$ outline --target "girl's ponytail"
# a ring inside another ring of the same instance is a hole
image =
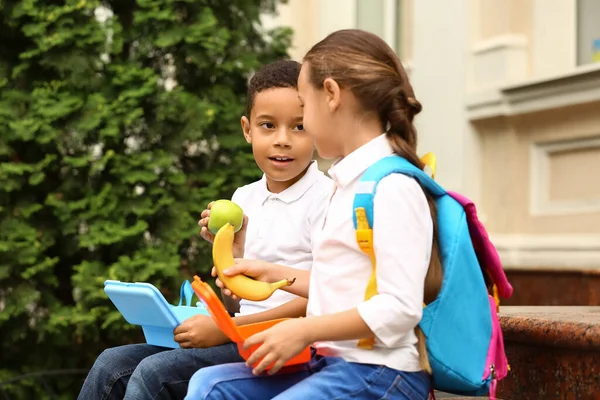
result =
[[[402,87],[392,91],[395,96],[391,99],[383,117],[388,121],[386,134],[395,153],[404,158],[420,169],[424,169],[424,165],[417,154],[417,134],[413,122],[413,117],[423,109],[421,105],[413,96],[408,97]],[[443,273],[440,259],[437,229],[437,209],[434,198],[423,188],[428,202],[433,223],[433,236],[430,263],[425,280],[424,293],[424,305],[428,304],[436,298],[440,291],[443,279]],[[431,374],[431,368],[427,354],[425,335],[419,326],[414,329],[418,339],[418,350],[421,367]]]

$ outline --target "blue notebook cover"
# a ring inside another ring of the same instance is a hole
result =
[[[196,307],[191,305],[193,291],[190,284],[187,280],[181,285],[179,305],[175,306],[168,303],[164,297],[156,287],[149,283],[135,282],[135,283],[107,280],[104,285],[105,292],[128,323],[141,326],[147,343],[153,345],[171,348],[178,348],[179,346],[174,340],[173,330],[186,319],[198,314],[209,315],[207,309],[199,302]],[[186,305],[181,304],[185,297]]]

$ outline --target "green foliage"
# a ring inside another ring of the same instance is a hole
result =
[[[273,11],[277,0],[65,0],[1,0],[0,5],[0,271],[0,387],[15,398],[46,398],[37,380],[28,379],[2,384],[6,380],[25,374],[62,369],[89,368],[103,348],[142,340],[140,328],[127,324],[103,292],[105,279],[152,282],[173,302],[177,301],[179,283],[195,273],[207,278],[211,264],[209,248],[198,236],[197,220],[209,200],[230,197],[235,188],[261,176],[238,127],[245,103],[247,77],[260,65],[286,56],[291,34],[287,28],[265,33],[259,26],[259,13]],[[84,376],[51,378],[53,389],[66,399],[75,398]]]

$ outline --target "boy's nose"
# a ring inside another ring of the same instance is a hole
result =
[[[274,143],[273,143],[275,147],[291,147],[291,139],[289,133],[284,129],[279,129],[275,134]]]

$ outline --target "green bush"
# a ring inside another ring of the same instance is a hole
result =
[[[0,388],[15,398],[46,398],[40,379],[14,379],[25,374],[66,369],[88,369],[103,348],[142,340],[140,327],[128,325],[102,291],[105,279],[152,282],[174,303],[178,300],[178,284],[195,273],[207,278],[212,264],[208,246],[199,239],[197,221],[207,201],[230,196],[235,188],[261,176],[238,127],[246,98],[246,84],[250,73],[264,63],[286,57],[291,38],[288,28],[264,32],[259,23],[260,12],[273,12],[276,1],[244,0],[1,0],[0,5],[0,378]],[[66,399],[74,399],[85,375],[45,376],[53,391]]]

